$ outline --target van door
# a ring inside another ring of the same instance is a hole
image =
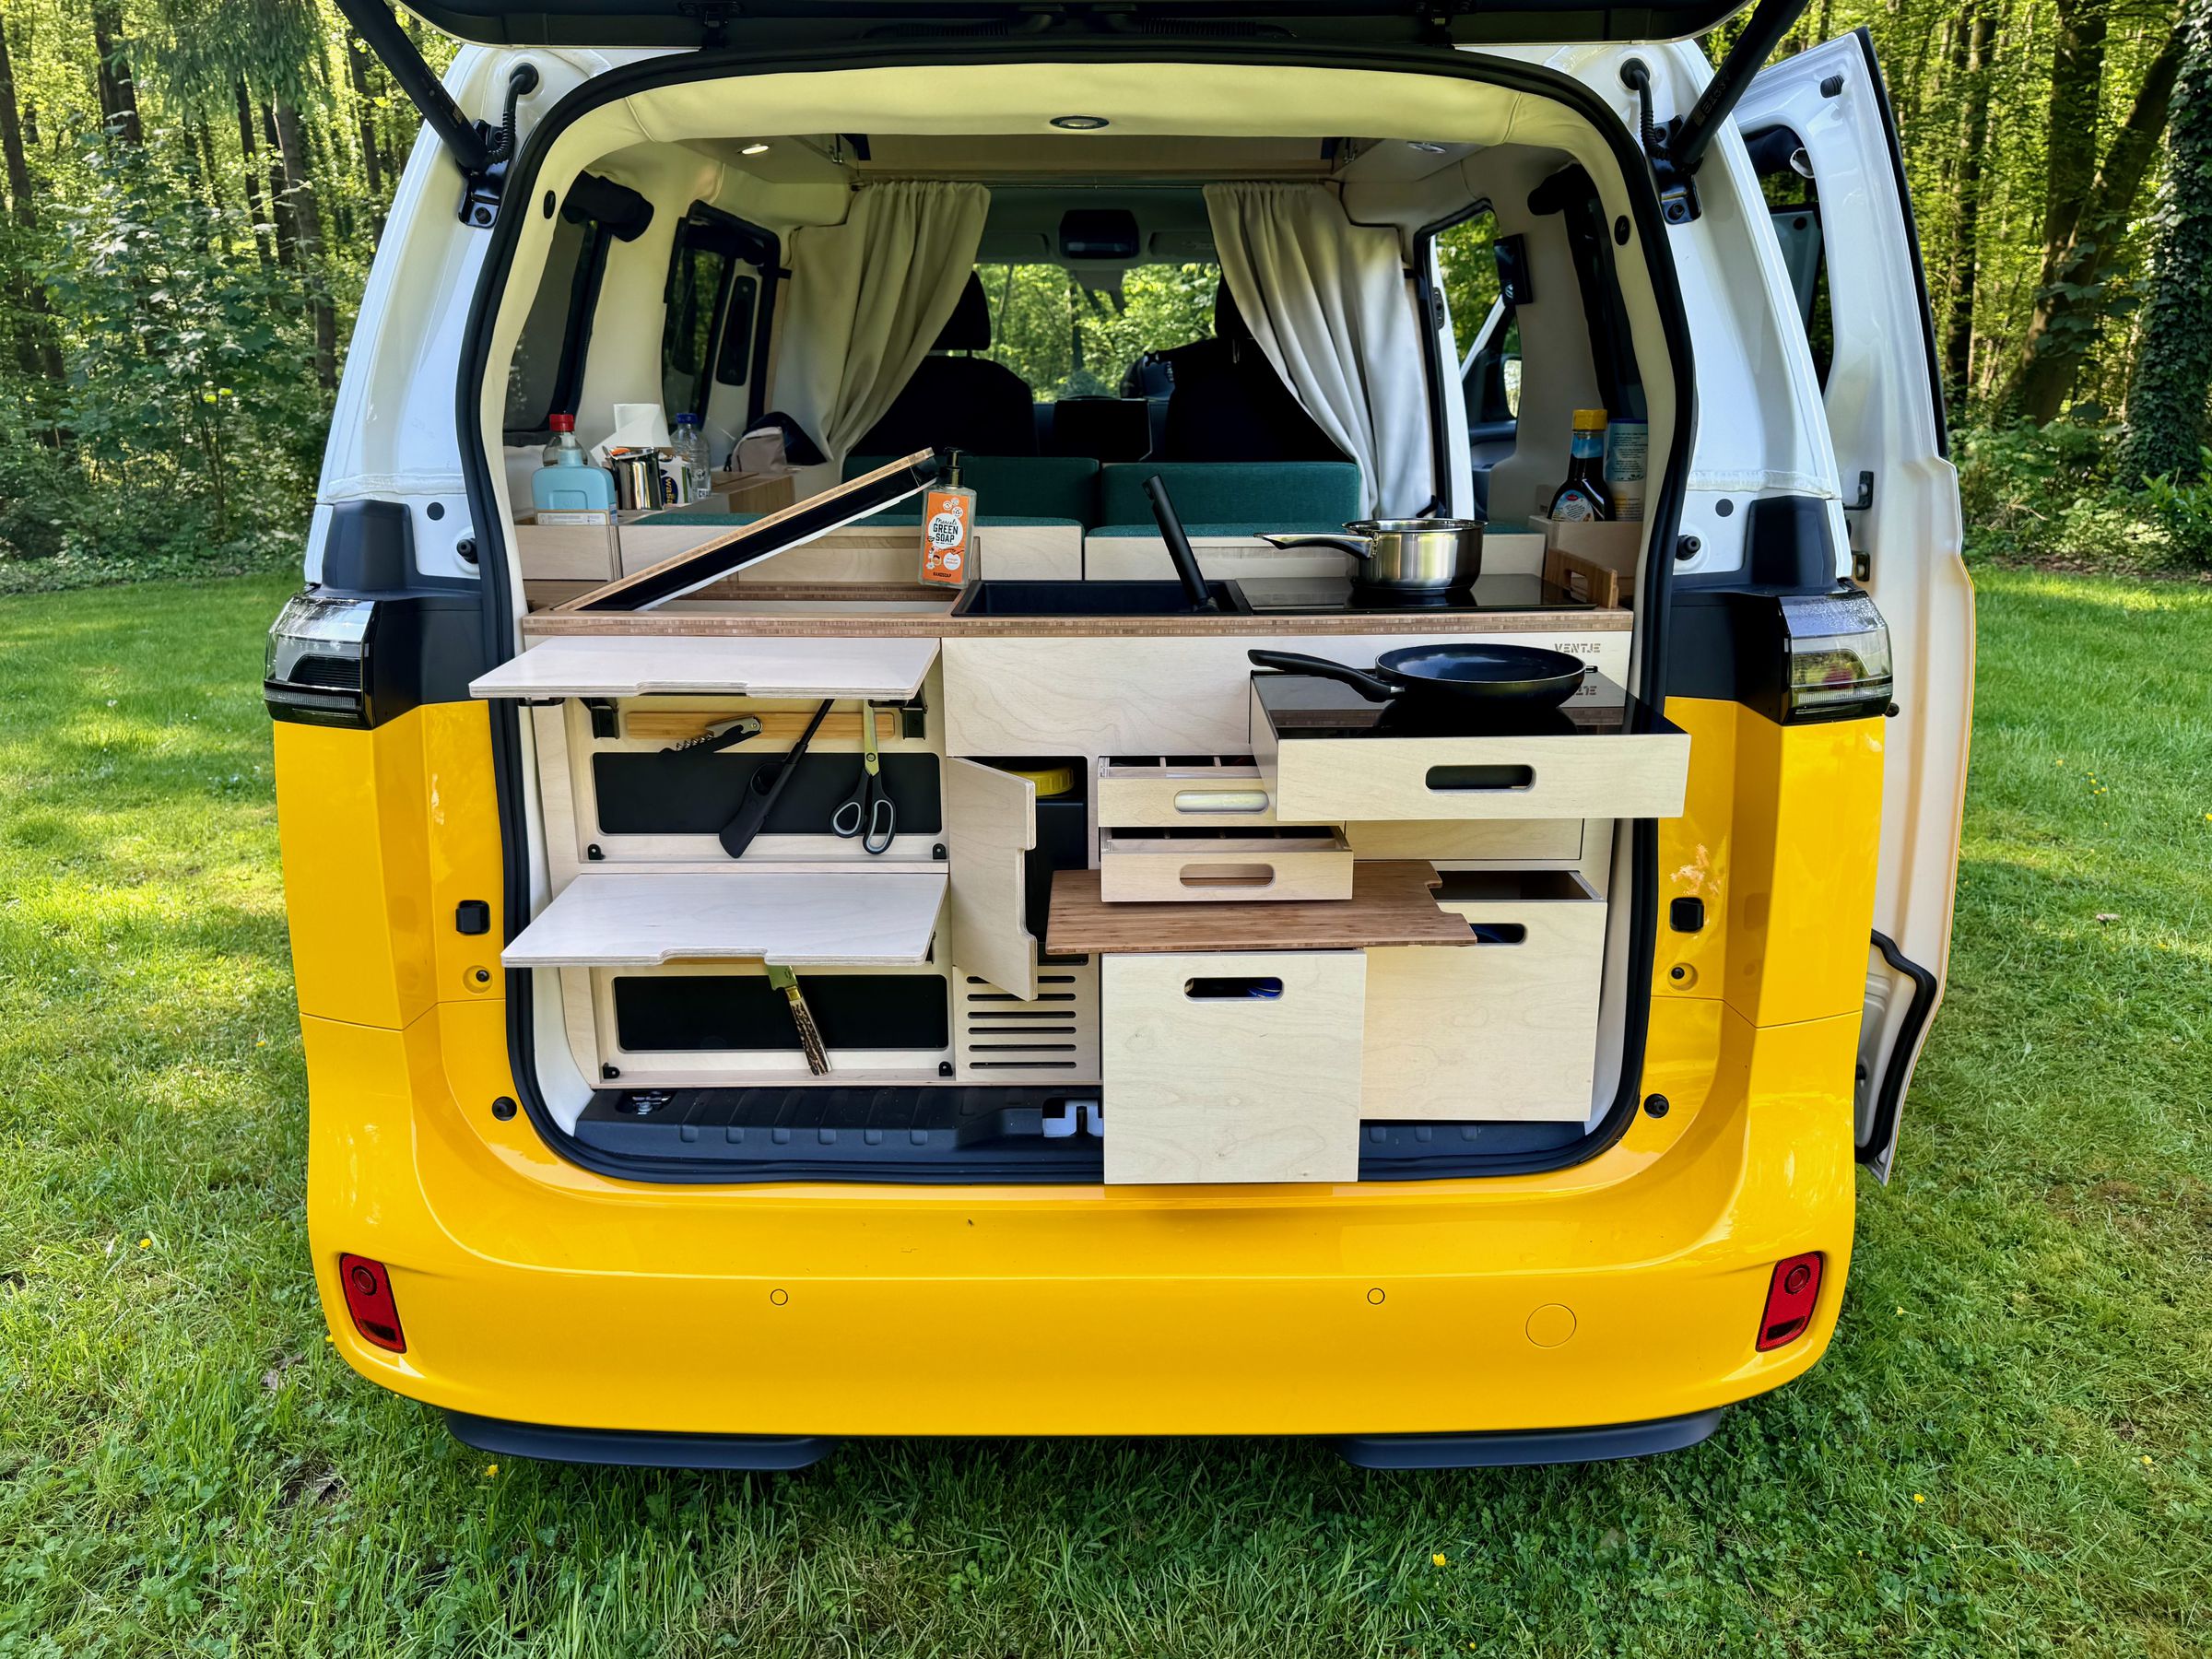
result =
[[[1949,944],[1972,698],[1974,601],[1961,557],[1961,520],[1956,474],[1949,458],[1936,349],[1915,229],[1891,110],[1868,32],[1863,29],[1762,70],[1737,110],[1737,124],[1756,153],[1782,153],[1817,216],[1825,315],[1816,296],[1809,331],[1846,506],[1854,577],[1875,599],[1891,631],[1896,707],[1887,731],[1883,831],[1858,1076],[1859,1156],[1885,1182],[1895,1152],[1900,1100],[1944,985]]]

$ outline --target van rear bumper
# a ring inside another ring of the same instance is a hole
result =
[[[490,1104],[510,1091],[500,1002],[441,1002],[401,1030],[304,1019],[312,1096],[309,1226],[335,1344],[365,1377],[449,1411],[511,1426],[684,1436],[1470,1435],[1594,1430],[1699,1417],[1798,1375],[1826,1348],[1849,1264],[1854,1180],[1851,1130],[1855,1017],[1754,1030],[1715,1001],[1658,1001],[1642,1084],[1672,1101],[1594,1159],[1547,1175],[1294,1188],[909,1187],[820,1183],[715,1187],[628,1184],[585,1171],[554,1155],[523,1115],[499,1120]],[[1820,1303],[1805,1336],[1771,1354],[1753,1347],[1772,1263],[1808,1249],[1829,1256]],[[408,1347],[397,1355],[370,1346],[352,1329],[336,1280],[340,1251],[384,1261]]]

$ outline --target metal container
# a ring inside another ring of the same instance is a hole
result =
[[[1467,587],[1480,575],[1484,525],[1481,522],[1441,519],[1360,521],[1347,525],[1344,535],[1264,535],[1259,538],[1277,547],[1334,547],[1359,561],[1354,580],[1363,587],[1432,592]]]
[[[607,465],[615,479],[618,505],[622,510],[656,509],[665,504],[659,453],[649,449],[619,449],[609,452]]]

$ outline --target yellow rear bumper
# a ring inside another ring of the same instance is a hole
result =
[[[1850,1248],[1853,1186],[1849,1104],[1831,1081],[1849,1078],[1855,1021],[1833,1018],[1756,1033],[1712,1003],[1660,1005],[1646,1081],[1674,1102],[1595,1160],[1552,1176],[1318,1188],[1170,1189],[637,1185],[597,1177],[553,1156],[524,1116],[498,1123],[489,1102],[508,1090],[500,1003],[442,1004],[401,1031],[307,1019],[313,1105],[309,1214],[318,1275],[339,1348],[364,1376],[437,1406],[522,1422],[633,1430],[855,1435],[1330,1433],[1581,1427],[1683,1415],[1772,1388],[1812,1364],[1831,1333]],[[1788,1348],[1762,1356],[1753,1344],[1772,1262],[1806,1249],[1826,1251],[1830,1265],[1814,1328]],[[386,1261],[409,1347],[396,1356],[362,1343],[345,1314],[335,1267],[341,1250]],[[1669,1070],[1666,1052],[1708,1058]]]

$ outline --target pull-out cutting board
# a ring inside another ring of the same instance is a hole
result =
[[[501,953],[507,967],[649,966],[679,959],[754,959],[794,967],[833,965],[912,966],[925,961],[947,888],[945,873],[844,872],[796,873],[735,871],[713,874],[586,873],[572,880]]]
[[[938,653],[935,638],[835,638],[633,636],[561,636],[540,642],[473,681],[470,691],[478,698],[720,694],[765,699],[842,698],[902,700],[916,696]]]

